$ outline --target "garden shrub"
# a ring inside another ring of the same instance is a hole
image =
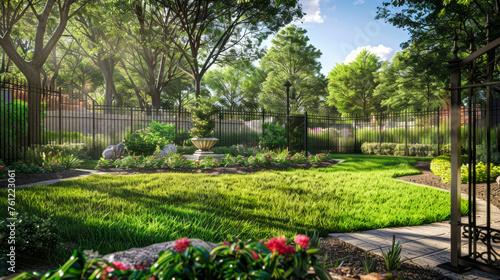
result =
[[[437,157],[431,161],[431,170],[434,175],[440,176],[444,183],[451,183],[451,164],[449,155],[443,155]],[[476,165],[476,183],[483,183],[487,181],[486,164],[479,161]],[[469,168],[468,162],[468,158],[466,155],[462,155],[461,158],[462,165],[461,166],[461,183],[467,183],[469,180],[468,168]],[[490,175],[492,182],[496,177],[500,176],[500,166],[496,166],[492,164],[490,166]]]
[[[366,142],[361,145],[361,150],[363,154],[382,155],[409,156],[428,157],[432,157],[437,155],[437,145],[433,144],[408,144],[408,154],[405,153],[406,148],[406,144],[390,143],[372,143]]]
[[[177,153],[182,154],[192,154],[198,149],[194,146],[177,146]],[[212,150],[213,152],[213,149]]]
[[[138,130],[126,136],[124,140],[124,143],[127,149],[130,154],[139,155],[150,155],[154,154],[157,149],[163,149],[166,145],[170,143],[166,138],[162,136],[157,131],[156,133],[151,131],[151,126],[143,130]]]
[[[149,267],[135,266],[128,266],[118,262],[110,262],[100,259],[87,260],[84,254],[76,251],[68,262],[58,269],[42,274],[34,272],[25,272],[19,275],[17,279],[21,280],[44,277],[50,279],[57,277],[63,279],[172,279],[300,279],[318,279],[323,280],[332,279],[330,275],[318,261],[319,249],[309,249],[309,238],[303,235],[297,235],[292,242],[287,242],[286,237],[272,238],[268,241],[246,243],[241,241],[232,243],[225,242],[214,249],[210,252],[203,247],[191,246],[189,239],[185,238],[177,240],[173,249],[165,252],[160,252],[158,260]]]
[[[267,148],[271,150],[286,147],[287,145],[286,132],[285,128],[278,124],[267,123],[263,123],[263,136],[261,136],[259,144],[262,148],[263,147]]]
[[[16,258],[17,258],[27,261],[38,261],[42,259],[41,256],[46,256],[57,249],[60,244],[61,240],[58,228],[54,220],[50,217],[45,218],[34,215],[18,215],[16,220],[14,221],[16,233]],[[9,227],[2,225],[1,230],[2,244],[7,244],[7,239],[9,235]],[[8,246],[1,246],[0,251],[3,255],[7,254]],[[6,223],[6,221],[1,221],[0,223]]]
[[[212,134],[215,127],[215,122],[214,117],[218,110],[213,104],[212,100],[208,99],[197,99],[198,107],[192,107],[190,108],[192,115],[192,122],[193,128],[191,129],[191,133],[193,137],[200,138],[208,138]]]

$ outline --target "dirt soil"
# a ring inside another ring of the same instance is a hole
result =
[[[451,190],[451,185],[446,183],[442,182],[440,177],[433,174],[430,170],[430,162],[426,161],[422,161],[417,163],[414,167],[421,171],[423,174],[400,177],[399,179],[405,181],[435,187],[447,190]],[[500,208],[500,186],[495,181],[490,184],[491,197],[490,195],[490,202],[497,207]],[[477,183],[476,186],[476,192],[477,198],[487,201],[487,183]],[[469,189],[468,184],[461,184],[461,192],[464,194],[469,194]]]
[[[326,264],[334,279],[360,279],[360,275],[367,274],[364,270],[362,261],[365,257],[378,259],[375,271],[382,274],[387,273],[384,262],[381,256],[366,251],[343,241],[337,238],[329,237],[322,239],[320,247],[322,252],[321,256],[327,255]],[[332,160],[319,163],[296,164],[276,166],[260,167],[218,167],[203,169],[182,168],[176,169],[130,169],[126,170],[113,168],[101,169],[101,171],[122,175],[148,173],[174,172],[197,173],[213,175],[230,174],[247,174],[260,171],[269,170],[285,170],[289,168],[301,168],[306,169],[332,166],[338,162]],[[402,279],[410,279],[433,280],[448,279],[432,269],[406,262],[402,262],[401,269],[394,274]],[[400,180],[436,187],[449,190],[451,185],[442,183],[439,177],[432,174],[430,170],[430,162],[419,162],[414,166],[423,174],[401,177]],[[85,174],[85,171],[70,170],[56,173],[35,174],[24,178],[16,178],[16,184],[18,185],[59,178],[66,178]],[[492,202],[496,206],[500,207],[499,199],[500,189],[497,183],[492,183],[491,186],[492,193],[494,198]],[[486,195],[485,184],[477,184],[479,198],[485,199]],[[47,270],[47,266],[30,268],[30,270],[38,270],[43,271]],[[467,193],[468,189],[467,184],[462,184],[462,192]],[[0,181],[0,187],[6,185],[6,178]],[[337,264],[342,263],[340,267],[332,267],[337,261]]]
[[[128,169],[112,168],[107,168],[97,169],[100,171],[121,175],[128,175],[148,173],[169,173],[167,172],[185,173],[204,174],[211,175],[234,174],[247,174],[262,171],[274,170],[279,171],[286,170],[290,168],[295,169],[304,169],[328,167],[337,164],[338,162],[334,160],[328,160],[316,163],[312,162],[309,162],[301,164],[285,164],[266,166],[237,166],[225,167],[199,168],[200,169],[192,168],[183,168],[161,169],[136,169],[132,168]]]

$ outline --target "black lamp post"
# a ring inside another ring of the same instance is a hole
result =
[[[286,124],[287,142],[287,149],[290,150],[290,139],[289,130],[290,126],[289,121],[290,108],[289,97],[289,93],[290,87],[292,84],[288,81],[283,85],[286,86],[287,104],[286,116],[287,116]]]

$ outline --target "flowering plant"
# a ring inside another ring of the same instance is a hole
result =
[[[317,258],[320,249],[309,249],[309,238],[304,235],[297,235],[293,242],[287,243],[286,237],[272,238],[268,241],[252,242],[248,243],[239,241],[233,243],[225,242],[210,252],[205,248],[191,245],[189,239],[185,238],[177,240],[173,250],[160,252],[158,260],[149,268],[136,265],[128,266],[118,262],[109,262],[103,259],[87,260],[84,255],[76,250],[72,257],[61,268],[42,274],[34,272],[24,272],[17,276],[15,280],[23,280],[37,277],[42,280],[51,279],[57,276],[58,279],[132,279],[248,279],[252,278],[263,279],[317,279],[326,280],[332,279],[328,272],[322,267]]]
[[[192,118],[192,122],[193,128],[191,129],[191,133],[193,137],[200,138],[208,138],[213,131],[215,127],[215,122],[214,117],[217,112],[217,108],[213,106],[211,100],[199,99],[197,100],[199,107],[191,107]]]

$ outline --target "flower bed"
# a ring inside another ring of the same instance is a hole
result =
[[[83,254],[77,251],[73,255],[65,264],[58,269],[44,273],[24,272],[14,279],[21,280],[41,277],[42,280],[55,278],[62,279],[74,278],[79,279],[254,279],[332,279],[328,272],[319,264],[317,256],[320,250],[315,248],[309,249],[309,238],[304,235],[297,235],[294,240],[288,244],[285,237],[272,238],[267,242],[262,241],[249,243],[241,242],[230,243],[226,242],[215,248],[210,252],[204,248],[190,245],[190,240],[185,238],[177,240],[174,249],[160,253],[157,261],[150,268],[136,265],[128,266],[118,262],[109,262],[103,259],[97,259],[87,260]]]
[[[255,156],[246,157],[241,155],[237,156],[226,154],[223,158],[219,159],[208,157],[202,160],[188,160],[184,158],[182,154],[169,155],[165,157],[146,156],[129,156],[112,160],[113,159],[106,160],[102,158],[98,163],[97,168],[162,168],[166,169],[177,168],[207,168],[223,166],[223,167],[234,166],[267,166],[287,164],[297,164],[309,162],[320,162],[332,159],[331,155],[327,154],[306,155],[304,152],[291,154],[286,150],[281,152],[266,152],[260,153]]]

